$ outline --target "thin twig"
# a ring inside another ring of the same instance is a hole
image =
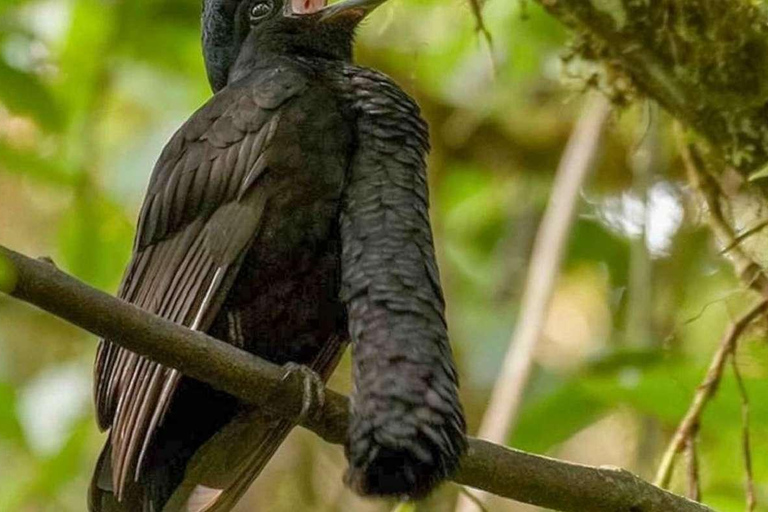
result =
[[[731,357],[732,368],[738,387],[741,400],[742,424],[742,444],[745,474],[746,508],[747,512],[751,512],[755,510],[757,502],[754,485],[753,470],[751,454],[750,429],[750,409],[749,400],[745,384],[741,375],[736,358],[736,351],[737,347],[734,347],[734,352]]]
[[[697,450],[698,432],[698,427],[688,438],[686,442],[686,454],[688,469],[688,497],[695,501],[701,501],[701,490],[699,474],[699,466]]]
[[[720,204],[722,192],[714,177],[704,170],[705,166],[695,145],[686,141],[681,126],[676,123],[677,142],[690,182],[703,198],[709,213],[708,222],[718,241],[723,248],[721,252],[730,258],[739,277],[750,287],[768,299],[768,278],[760,265],[750,258],[740,245],[742,241],[768,226],[768,220],[761,222],[737,235],[724,217]],[[747,392],[740,373],[735,356],[739,338],[745,328],[762,313],[766,303],[765,299],[733,325],[721,346],[714,358],[704,384],[700,387],[689,412],[690,416],[697,405],[696,401],[701,395],[700,411],[689,422],[690,428],[697,427],[701,411],[716,390],[717,385],[722,376],[723,366],[729,356],[742,400],[742,437],[743,455],[746,475],[745,479],[747,511],[752,512],[756,505],[751,456],[749,421],[750,413]],[[664,488],[668,485],[679,443],[685,441],[685,436],[692,437],[685,432],[687,415],[679,427],[663,458],[655,479],[656,484]],[[710,372],[717,366],[717,375],[710,376]],[[711,390],[703,388],[711,382]]]
[[[765,219],[754,226],[742,232],[735,236],[733,242],[725,247],[721,250],[721,254],[726,254],[735,247],[739,245],[743,241],[748,238],[758,233],[767,227],[768,227],[768,219]]]
[[[482,512],[489,512],[489,511],[484,502],[476,495],[464,486],[459,486],[460,494],[464,497],[470,501]]]
[[[594,95],[580,117],[567,145],[559,165],[550,200],[535,239],[518,320],[477,436],[498,443],[503,443],[515,422],[534,361],[534,356],[554,288],[577,207],[580,190],[592,166],[608,115],[611,109],[609,102],[601,95]],[[460,496],[455,512],[468,512],[477,509],[472,502]],[[481,495],[479,499],[483,502],[485,497]]]
[[[712,360],[704,379],[697,389],[689,409],[679,425],[663,456],[654,480],[654,484],[666,489],[670,480],[677,455],[683,450],[689,438],[693,436],[699,424],[702,413],[716,392],[722,377],[724,367],[738,340],[747,328],[768,309],[768,299],[763,299],[744,314],[741,318],[734,322],[720,343],[719,347]]]
[[[683,129],[676,123],[677,144],[685,167],[689,182],[698,192],[705,203],[708,211],[708,223],[720,246],[728,248],[727,255],[731,261],[737,275],[746,285],[759,293],[764,297],[768,298],[768,279],[761,267],[750,258],[742,249],[732,228],[725,219],[720,203],[721,191],[718,183],[704,170],[705,166],[696,146],[687,142],[683,134]]]
[[[675,326],[665,338],[662,344],[664,346],[670,345],[677,337],[681,328],[685,327],[701,319],[708,310],[714,305],[724,303],[725,301],[733,296],[749,293],[750,291],[743,288],[737,288],[715,299],[709,301],[700,308],[698,312],[682,321],[677,322]]]
[[[488,47],[489,52],[494,75],[496,75],[496,64],[493,39],[489,29],[487,28],[482,11],[483,6],[481,0],[468,0],[476,23],[476,31],[483,36]]]
[[[303,411],[304,379],[294,373],[289,375],[280,367],[200,332],[192,331],[88,286],[48,264],[27,257],[0,246],[0,260],[7,276],[2,291],[45,310],[100,337],[107,338],[123,347],[213,386],[278,417],[294,419],[301,416],[305,419],[300,423],[330,443],[344,444],[349,418],[349,399],[328,389],[322,404],[316,402],[311,411]],[[626,470],[579,465],[506,448],[492,443],[470,438],[459,470],[453,477],[454,482],[519,501],[563,512],[598,512],[625,510],[636,512],[713,512],[710,508],[651,485]]]

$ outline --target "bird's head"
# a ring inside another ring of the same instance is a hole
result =
[[[218,91],[227,84],[231,68],[244,50],[251,54],[280,53],[340,60],[350,60],[352,56],[352,46],[355,28],[367,15],[386,0],[343,0],[328,6],[324,0],[204,0],[202,18],[203,50],[208,78],[213,90]]]

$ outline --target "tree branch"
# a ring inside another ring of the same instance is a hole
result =
[[[763,299],[754,306],[731,326],[722,340],[703,381],[698,387],[694,398],[685,416],[679,425],[669,445],[666,450],[654,481],[657,486],[665,487],[669,484],[676,457],[685,448],[687,441],[694,437],[699,425],[702,413],[715,394],[722,378],[724,369],[729,357],[732,357],[738,340],[747,328],[768,309],[768,300]]]
[[[286,373],[279,367],[200,332],[189,330],[90,287],[58,270],[51,264],[29,258],[0,246],[0,269],[6,274],[0,281],[0,290],[49,312],[95,334],[195,378],[206,382],[270,413],[289,418],[297,418],[302,408],[303,385],[301,376]],[[477,439],[470,439],[468,451],[454,480],[459,483],[519,501],[565,512],[603,512],[607,511],[646,512],[713,512],[709,508],[651,485],[625,470],[605,467],[598,468],[565,462],[510,449]],[[324,406],[309,413],[301,424],[330,443],[343,444],[348,421],[349,402],[346,396],[327,390]]]
[[[725,2],[706,0],[662,0],[646,1],[624,0],[538,0],[549,12],[584,36],[580,47],[582,56],[588,59],[602,59],[628,76],[641,92],[656,100],[674,116],[699,132],[733,164],[745,173],[765,165],[768,159],[768,10],[750,0],[732,0]]]

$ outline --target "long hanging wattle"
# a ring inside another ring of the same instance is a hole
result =
[[[353,349],[354,392],[352,402],[352,422],[346,449],[350,466],[347,478],[351,486],[363,494],[423,496],[455,469],[465,445],[465,424],[457,393],[457,378],[447,334],[443,301],[429,221],[425,158],[428,152],[428,131],[415,103],[387,78],[373,71],[350,67],[346,69],[346,94],[358,116],[358,149],[352,164],[344,197],[341,219],[342,255],[342,300],[347,304]]]

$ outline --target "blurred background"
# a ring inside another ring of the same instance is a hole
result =
[[[591,176],[580,191],[578,212],[535,356],[535,363],[517,426],[507,439],[510,446],[589,464],[623,466],[651,479],[664,447],[686,409],[727,324],[749,305],[751,299],[711,241],[686,182],[668,119],[644,101],[637,101],[611,115]],[[476,431],[516,322],[532,245],[564,147],[585,102],[587,88],[601,83],[591,68],[570,58],[568,32],[529,1],[487,0],[483,12],[493,45],[477,32],[471,4],[464,0],[392,0],[371,17],[359,33],[358,62],[386,71],[418,100],[431,126],[433,148],[430,165],[432,216],[448,308],[450,333],[462,379],[462,392],[471,432]],[[31,256],[51,256],[60,267],[92,285],[114,293],[129,254],[137,211],[153,164],[168,137],[210,94],[202,64],[199,40],[199,0],[2,0],[0,7],[0,243]],[[91,394],[91,367],[97,342],[94,337],[19,302],[0,295],[0,512],[82,511],[91,470],[104,438],[95,427]],[[343,451],[297,428],[237,510],[387,511],[394,503],[360,500],[342,486]],[[717,397],[704,416],[699,446],[704,501],[722,512],[744,510],[740,396],[729,370]],[[754,471],[761,511],[768,501],[768,350],[760,323],[743,340],[738,359],[750,397]],[[446,483],[419,511],[452,511],[459,487]],[[331,383],[336,390],[349,390],[349,365],[345,359]],[[496,499],[487,506],[492,511],[531,511],[535,508]],[[673,490],[685,492],[683,464],[673,480]],[[614,87],[613,100],[623,100]]]

